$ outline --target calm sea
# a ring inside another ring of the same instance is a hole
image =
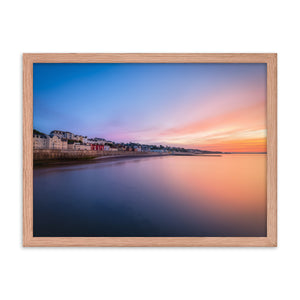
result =
[[[34,236],[129,236],[133,237],[144,236],[173,236],[266,236],[266,155],[262,154],[241,155],[205,156],[173,156],[123,159],[89,164],[40,168],[34,168]]]

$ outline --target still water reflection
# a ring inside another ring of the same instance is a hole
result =
[[[34,169],[34,236],[174,236],[266,236],[266,154],[248,155],[224,155],[220,157],[194,156],[177,156],[134,158],[88,164]]]

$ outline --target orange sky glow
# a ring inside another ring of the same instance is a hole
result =
[[[159,145],[227,152],[267,152],[266,134],[267,72],[266,64],[171,64],[122,64],[36,64],[34,72],[35,79],[34,100],[34,127],[40,131],[48,133],[55,128],[91,137],[101,137],[111,141],[127,143],[132,142],[151,145]]]
[[[177,125],[157,133],[158,139],[165,144],[167,143],[188,148],[192,148],[215,151],[236,152],[267,152],[266,131],[266,91],[262,88],[251,85],[234,90],[230,89],[220,91],[218,94],[209,97],[205,102],[193,107],[193,111],[190,114],[190,118],[184,118],[184,122],[178,121]],[[184,115],[188,113],[183,111]]]

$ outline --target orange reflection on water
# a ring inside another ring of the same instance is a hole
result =
[[[237,155],[230,154],[221,156],[186,157],[175,162],[176,157],[168,159],[169,181],[176,185],[176,191],[181,193],[181,197],[186,200],[186,207],[195,210],[200,210],[206,214],[210,219],[214,219],[222,226],[242,226],[257,227],[259,232],[266,232],[266,155],[262,154],[249,155],[245,154]]]
[[[124,159],[97,163],[39,169],[34,169],[34,236],[174,236],[266,236],[266,155],[260,154],[229,154],[220,156],[165,156]]]

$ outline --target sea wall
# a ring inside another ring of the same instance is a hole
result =
[[[81,160],[90,159],[103,156],[142,156],[149,155],[149,153],[141,152],[119,151],[103,151],[81,150],[65,150],[35,149],[33,152],[33,161],[56,160]],[[151,155],[156,155],[156,153],[151,153]]]

